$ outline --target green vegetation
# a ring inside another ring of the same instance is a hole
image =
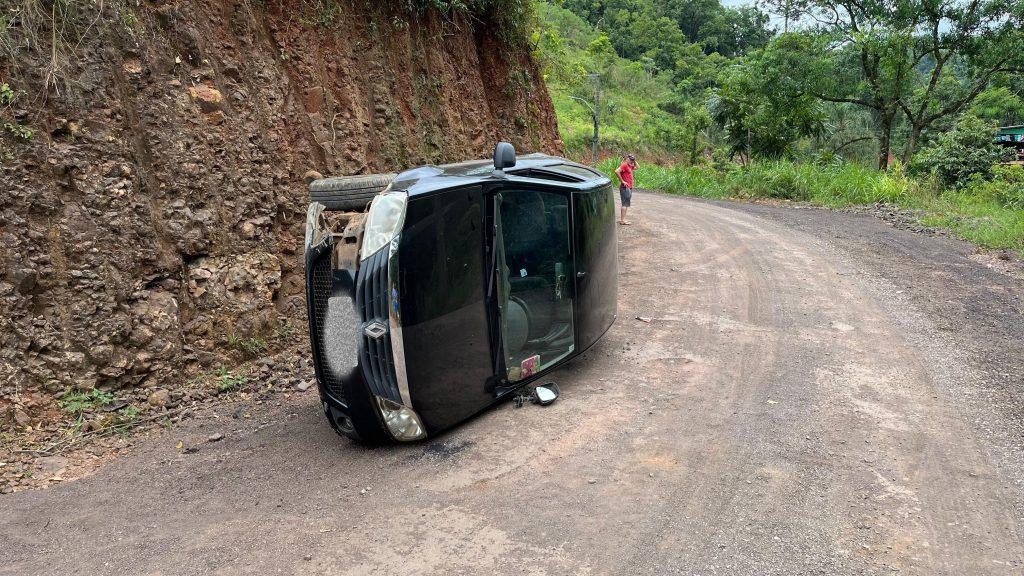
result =
[[[680,34],[670,35],[674,45],[661,45],[656,37],[651,38],[645,52],[650,54],[634,60],[618,55],[616,43],[632,42],[631,53],[643,49],[627,34],[610,36],[597,30],[586,20],[574,12],[547,2],[538,2],[536,6],[537,26],[532,35],[531,43],[544,67],[545,78],[558,116],[561,135],[569,154],[583,157],[590,149],[593,126],[591,111],[583,101],[593,104],[595,79],[601,83],[601,144],[605,150],[631,150],[660,156],[689,150],[696,135],[701,142],[699,121],[687,123],[691,116],[708,116],[699,106],[688,108],[676,94],[675,71],[661,68],[658,63],[678,62],[679,68],[688,71],[682,89],[709,85],[720,57],[706,55],[698,45],[686,43]],[[668,23],[662,22],[665,28],[672,28]]]
[[[0,128],[0,156],[5,160],[13,160],[13,154],[3,142],[2,138],[9,137],[19,141],[28,141],[33,138],[34,132],[14,117],[13,107],[20,96],[20,92],[11,87],[8,83],[1,83],[0,88]]]
[[[766,160],[743,166],[728,163],[722,167],[677,165],[673,166],[641,165],[636,174],[637,181],[643,183],[643,187],[678,194],[718,199],[773,199],[809,202],[830,207],[885,203],[922,211],[924,224],[949,228],[960,237],[988,247],[1014,249],[1024,252],[1024,166],[997,166],[991,181],[977,175],[961,188],[945,188],[935,180],[920,180],[908,175],[900,168],[884,171],[849,163],[826,165],[786,160]],[[609,158],[598,167],[611,177],[619,161]]]
[[[909,0],[854,4],[832,0],[774,0],[739,9],[723,7],[717,0],[535,0],[536,20],[531,42],[544,70],[568,156],[589,160],[595,80],[600,82],[601,146],[604,157],[637,152],[642,163],[637,175],[638,186],[707,197],[791,199],[833,206],[885,202],[923,211],[926,223],[944,226],[985,246],[1024,249],[1021,170],[998,167],[1008,153],[993,142],[995,126],[1024,122],[1024,5],[997,0],[939,3]],[[774,28],[765,10],[775,13],[784,31]],[[618,161],[609,159],[601,168],[610,173]]]
[[[69,391],[59,402],[62,408],[73,415],[77,416],[87,411],[93,410],[99,407],[111,404],[115,399],[111,393],[96,389],[87,392],[75,391],[73,392]]]
[[[991,180],[996,164],[1012,159],[1012,151],[997,144],[994,140],[991,126],[974,115],[965,115],[958,122],[954,130],[938,135],[931,146],[918,155],[913,166],[919,173],[934,174],[946,185],[955,188],[961,188],[979,180]]]
[[[219,392],[223,393],[245,385],[248,381],[248,377],[241,375],[236,375],[226,367],[220,366],[214,373],[215,383]]]
[[[569,154],[584,157],[592,134],[590,109],[578,100],[594,101],[594,76],[601,84],[602,147],[617,154],[627,150],[684,160],[721,151],[740,161],[760,157],[806,160],[829,153],[845,160],[887,167],[893,150],[906,166],[917,152],[954,126],[962,115],[970,113],[990,124],[1024,122],[1024,13],[1019,4],[993,0],[937,4],[915,0],[847,6],[834,0],[776,0],[760,5],[788,18],[789,33],[778,34],[761,8],[724,8],[715,0],[611,0],[595,3],[578,0],[535,0],[536,26],[530,40],[543,67]],[[700,154],[689,153],[696,143]],[[714,123],[701,122],[710,115]]]
[[[295,325],[289,320],[285,320],[278,328],[276,333],[278,338],[282,340],[286,340],[290,338],[295,333],[296,329]]]
[[[362,1],[361,14],[367,14],[369,10],[382,7],[399,12],[392,14],[390,25],[394,30],[408,30],[411,20],[423,18],[432,13],[441,14],[445,25],[457,25],[458,18],[474,19],[493,23],[502,40],[512,46],[520,46],[525,42],[527,35],[526,25],[531,21],[531,5],[529,0],[404,0],[386,3]],[[352,3],[344,0],[302,0],[302,10],[297,11],[297,18],[303,25],[335,28],[344,25],[343,19]],[[377,33],[378,21],[370,20],[371,31]]]
[[[754,163],[746,167],[730,164],[717,169],[709,166],[671,166],[641,165],[636,173],[636,179],[643,183],[643,187],[679,194],[711,198],[755,199],[762,198],[812,202],[833,207],[881,202],[895,203],[914,208],[921,207],[922,188],[916,181],[897,171],[883,172],[852,164],[843,164],[828,166],[784,160],[771,160]],[[598,167],[610,176],[618,164],[617,160],[607,160]]]
[[[545,77],[558,115],[562,138],[570,155],[585,156],[590,147],[593,123],[589,104],[593,104],[595,81],[600,83],[601,142],[603,150],[630,151],[666,158],[681,156],[693,160],[711,145],[709,99],[734,56],[765,45],[772,33],[765,28],[768,16],[754,8],[726,9],[716,2],[655,2],[651,0],[627,0],[598,3],[567,0],[563,3],[535,2],[537,24],[531,38],[536,54],[544,66]]]
[[[123,422],[132,421],[137,419],[141,413],[140,409],[133,405],[128,405],[119,411],[119,415]]]
[[[330,28],[336,25],[341,15],[341,6],[336,0],[302,0],[306,8],[305,13],[299,16],[299,20],[304,24],[308,26],[318,26]]]
[[[265,339],[258,337],[251,337],[241,338],[234,335],[229,335],[228,340],[229,346],[244,353],[247,357],[257,357],[266,351],[268,347],[268,343]]]

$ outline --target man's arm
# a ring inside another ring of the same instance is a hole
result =
[[[615,171],[615,173],[620,183],[624,182],[623,181],[622,175],[621,173],[623,168],[621,164]]]

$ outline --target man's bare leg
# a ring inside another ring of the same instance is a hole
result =
[[[620,215],[619,224],[624,224],[622,225],[629,224],[629,223],[626,219],[627,207],[625,206],[621,206],[620,209]]]

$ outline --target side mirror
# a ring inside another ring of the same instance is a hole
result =
[[[513,145],[507,142],[502,141],[496,145],[494,153],[494,168],[499,171],[516,165],[516,152]]]
[[[559,392],[558,386],[554,382],[550,382],[543,385],[537,386],[533,391],[530,398],[531,402],[544,406],[546,406],[552,403],[558,398]]]

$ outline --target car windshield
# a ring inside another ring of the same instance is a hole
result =
[[[565,194],[530,190],[507,190],[496,197],[499,225],[496,239],[498,263],[499,311],[501,320],[502,344],[508,381],[513,382],[527,378],[559,361],[574,350],[573,302],[571,282],[573,265],[570,247],[569,197]]]

